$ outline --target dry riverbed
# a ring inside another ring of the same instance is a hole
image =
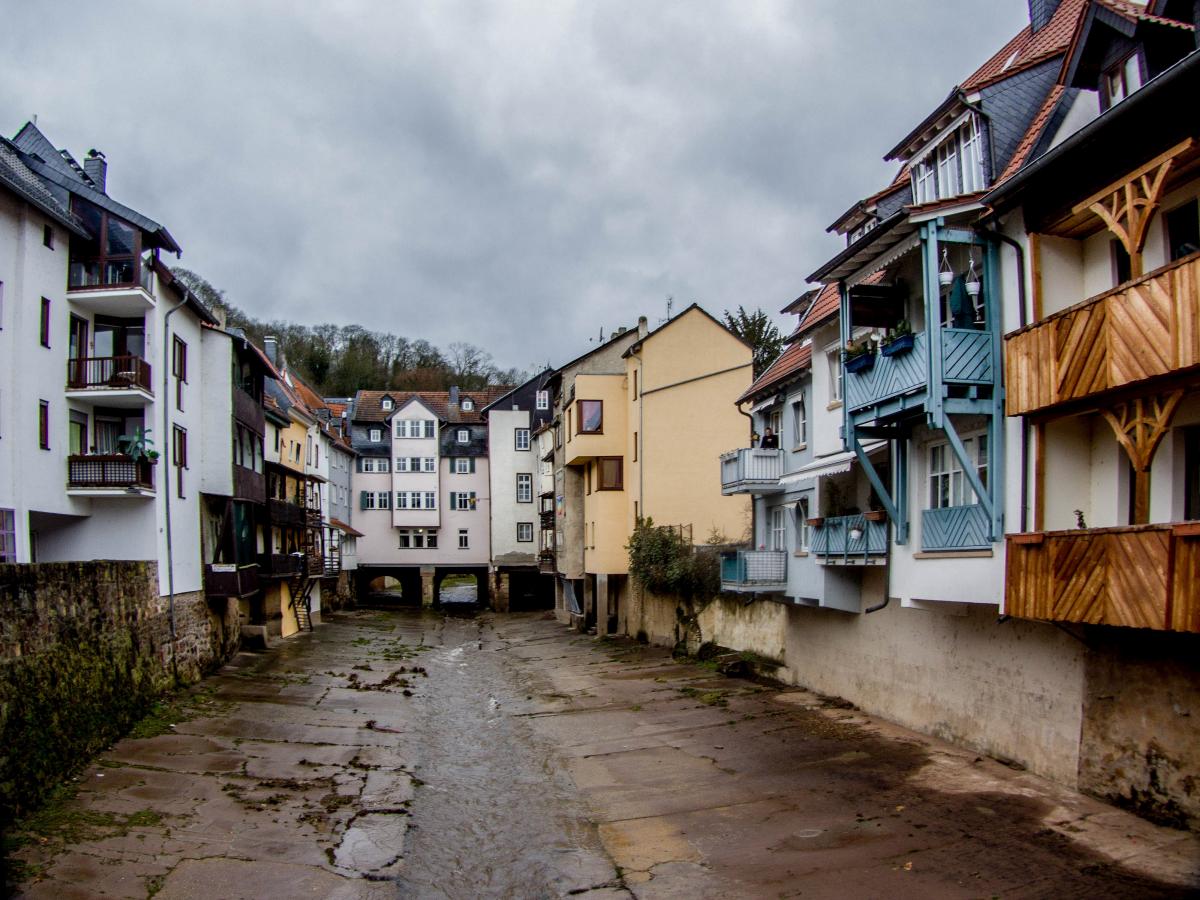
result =
[[[23,896],[32,897],[657,897],[1001,897],[1190,896],[1200,887],[1200,842],[970,753],[899,729],[807,692],[722,677],[706,666],[678,664],[658,648],[574,636],[544,614],[448,616],[413,610],[367,610],[330,616],[325,625],[267,654],[242,653],[218,675],[160,709],[97,761],[18,834]]]

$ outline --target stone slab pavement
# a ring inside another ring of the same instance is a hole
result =
[[[546,897],[1185,897],[1200,892],[1200,841],[989,759],[894,726],[809,692],[720,676],[704,666],[677,663],[664,651],[630,642],[579,637],[540,612],[460,619],[415,611],[364,610],[330,615],[323,626],[265,654],[245,653],[172,705],[82,771],[75,798],[58,802],[15,855],[26,874],[21,896],[41,897]]]

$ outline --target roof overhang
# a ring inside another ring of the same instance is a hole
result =
[[[957,85],[942,103],[885,155],[885,161],[905,160],[914,147],[926,144],[943,125],[942,119],[952,118],[958,105],[966,106],[966,98]]]
[[[888,218],[807,277],[810,282],[826,282],[840,280],[850,276],[917,230],[917,225],[908,222],[907,212],[899,211]]]

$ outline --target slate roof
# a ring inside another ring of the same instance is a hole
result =
[[[1094,0],[1097,4],[1132,22],[1149,22],[1179,28],[1184,30],[1193,31],[1195,27],[1190,23],[1184,22],[1150,13],[1144,4],[1135,3],[1128,0]]]
[[[810,342],[796,342],[787,347],[781,354],[735,403],[740,403],[756,395],[767,391],[808,368],[811,362],[812,347]]]
[[[483,408],[511,391],[510,387],[503,386],[477,391],[459,391],[460,406],[451,408],[449,401],[449,392],[411,391],[384,391],[358,390],[353,401],[353,420],[357,422],[386,422],[394,412],[414,398],[418,398],[444,422],[456,423],[473,423],[482,421]],[[386,411],[382,409],[381,402],[385,396],[393,398],[394,409]],[[462,399],[472,399],[475,408],[470,411],[463,411],[460,404]]]
[[[1060,84],[1056,84],[1047,95],[1043,104],[1035,116],[1004,170],[996,179],[993,188],[1006,180],[1021,168],[1029,158],[1066,89]]]
[[[0,137],[0,182],[52,219],[80,236],[91,237],[86,230],[46,187],[33,171],[23,162],[19,149],[9,141]]]

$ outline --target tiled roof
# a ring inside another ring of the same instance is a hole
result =
[[[1179,21],[1150,13],[1145,5],[1127,0],[1095,0],[1098,6],[1102,6],[1130,21],[1145,21],[1179,28],[1185,30],[1194,30],[1194,26],[1190,23]]]
[[[996,180],[996,187],[1018,171],[1024,165],[1046,126],[1065,90],[1061,84],[1055,84],[1047,95],[1042,107],[1038,111],[1005,169]]]
[[[9,142],[0,138],[0,181],[24,199],[55,220],[81,235],[87,235],[86,230],[67,209],[63,207],[32,170],[22,161],[19,150]]]
[[[356,393],[354,403],[354,420],[364,422],[385,422],[395,410],[400,408],[414,398],[418,398],[442,420],[453,423],[472,423],[482,421],[481,411],[484,407],[508,393],[512,388],[506,385],[478,391],[459,391],[460,405],[452,408],[449,403],[449,392],[375,391],[361,390]],[[394,410],[384,411],[381,402],[386,395],[394,400]],[[475,408],[470,411],[463,411],[460,404],[463,399],[471,399]]]
[[[801,317],[793,337],[810,330],[826,321],[838,313],[840,306],[840,297],[836,282],[830,282],[822,287],[817,294],[808,310]]]
[[[739,403],[782,382],[789,377],[808,367],[811,361],[811,343],[797,343],[790,344],[781,354],[736,402]]]
[[[961,89],[968,93],[978,90],[993,82],[1035,65],[1064,52],[1072,39],[1082,11],[1088,0],[1064,0],[1048,23],[1036,33],[1032,32],[1031,26],[1027,26],[962,83]]]

